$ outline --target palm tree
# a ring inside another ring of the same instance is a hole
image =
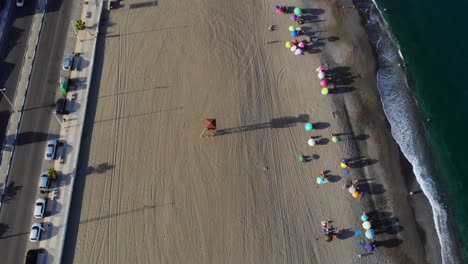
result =
[[[57,171],[52,167],[48,169],[48,176],[50,180],[57,180]]]
[[[77,19],[75,26],[77,30],[81,30],[85,29],[85,22],[80,19],[78,21]]]

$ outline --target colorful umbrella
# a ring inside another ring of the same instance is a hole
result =
[[[289,26],[289,31],[291,32],[296,30],[294,26]]]
[[[320,81],[320,85],[324,87],[328,85],[328,81],[325,79],[324,79]]]
[[[324,184],[328,181],[322,176],[318,176],[316,180],[317,184],[321,184],[319,185]]]
[[[363,228],[367,230],[371,229],[371,223],[368,221],[366,221],[362,223]]]
[[[316,68],[316,72],[325,72],[325,68],[323,66],[319,66]]]
[[[346,169],[343,169],[343,174],[345,175],[349,175],[350,171],[351,170]]]
[[[350,188],[348,189],[351,194],[357,191],[355,187],[354,186],[350,186],[352,187],[348,187]]]
[[[353,233],[355,233],[355,236],[360,236],[362,232],[361,230],[357,230]]]
[[[305,126],[304,125],[306,131],[311,131],[313,128],[313,124],[311,123],[306,123]]]
[[[298,40],[294,38],[295,39],[293,39],[290,41],[294,44],[292,45],[298,45],[299,41]]]
[[[341,168],[345,169],[349,167],[344,163],[342,161],[340,164]]]
[[[366,215],[364,213],[361,217],[361,220],[364,221],[368,221],[369,217]]]
[[[323,87],[321,91],[322,95],[327,95],[329,93],[329,89],[325,87],[324,88]]]
[[[332,235],[328,234],[325,235],[325,240],[328,242],[332,241]]]
[[[365,234],[366,238],[371,239],[375,239],[376,235],[375,236],[375,231],[372,229],[370,229],[366,231]]]
[[[297,37],[299,35],[297,31],[291,31],[290,33],[292,37]]]
[[[321,71],[322,72],[318,72],[317,77],[321,80],[323,80],[325,77],[325,73]]]
[[[375,245],[373,243],[369,243],[365,245],[365,249],[370,253],[374,251],[375,249]]]
[[[301,43],[300,41],[298,45],[300,49],[301,47],[302,49],[305,48],[306,45],[305,44],[302,40]]]
[[[305,162],[306,160],[305,156],[300,156],[299,159],[301,162]]]
[[[283,12],[282,8],[278,8],[274,11],[278,14],[282,14]]]
[[[290,48],[294,45],[289,41],[288,41],[285,43],[285,47],[289,49]]]
[[[315,146],[316,144],[315,140],[312,138],[311,137],[308,141],[308,145],[311,146]]]
[[[296,17],[298,16],[294,14],[290,16],[290,18],[292,21],[296,21],[298,17]]]
[[[359,198],[360,194],[357,190],[356,192],[352,193],[353,198],[357,198],[355,199]]]
[[[296,7],[294,10],[294,14],[298,15],[298,16],[302,15],[303,12],[302,8]]]
[[[304,53],[302,49],[299,48],[295,50],[294,54],[297,55],[303,55]]]
[[[293,45],[290,49],[293,53],[297,48],[298,47]]]

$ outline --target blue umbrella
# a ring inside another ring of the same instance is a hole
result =
[[[313,128],[313,124],[311,123],[306,123],[305,126],[305,130],[307,131],[311,131]]]
[[[375,245],[373,243],[369,243],[365,245],[365,248],[369,253],[374,251],[375,249]]]
[[[369,217],[366,215],[364,213],[361,217],[361,220],[364,221],[368,221]]]
[[[343,169],[343,174],[345,175],[347,175],[351,172],[347,169]]]
[[[290,33],[292,37],[297,37],[298,36],[298,32],[297,31],[294,31],[290,32]]]
[[[365,234],[366,238],[371,239],[375,239],[376,235],[375,236],[375,231],[372,229],[370,229],[366,231]]]
[[[327,182],[327,181],[324,177],[321,176],[317,177],[317,181],[316,179],[317,184],[323,184]]]
[[[362,232],[361,230],[356,230],[355,232],[355,236],[360,236]]]
[[[362,242],[357,243],[359,244],[359,246],[363,247],[367,244],[366,243],[361,241]]]

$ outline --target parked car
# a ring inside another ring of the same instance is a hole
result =
[[[56,103],[56,112],[57,114],[61,114],[65,115],[70,113],[66,110],[67,99],[65,98],[59,98]]]
[[[25,263],[28,264],[36,264],[37,262],[37,260],[38,254],[43,252],[43,249],[32,249],[27,251]]]
[[[66,94],[68,92],[69,88],[69,78],[61,76],[60,79],[60,84],[59,88],[61,93],[64,94]]]
[[[57,140],[51,140],[47,142],[47,145],[45,155],[45,159],[48,160],[54,160],[56,156],[56,154],[58,142]]]
[[[30,237],[30,241],[35,242],[39,242],[42,229],[42,224],[38,223],[33,223],[32,227],[31,228]]]
[[[24,0],[16,0],[16,6],[18,7],[22,7],[24,4]]]
[[[34,212],[34,217],[37,218],[43,218],[44,216],[46,205],[46,199],[42,198],[38,198],[40,199],[37,199]]]
[[[43,172],[41,175],[39,183],[39,189],[42,191],[49,189],[50,185],[50,180],[48,174],[48,172]]]
[[[73,56],[66,56],[63,63],[63,70],[71,71],[70,70],[72,69],[74,58]]]

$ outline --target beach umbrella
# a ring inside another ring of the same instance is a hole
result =
[[[290,49],[293,53],[297,48],[298,47],[293,45]]]
[[[313,124],[311,123],[306,123],[305,126],[304,125],[306,131],[311,131],[313,128]]]
[[[315,140],[312,138],[311,137],[308,141],[308,145],[311,146],[315,146],[316,144]]]
[[[300,49],[301,47],[302,49],[305,48],[305,44],[302,40],[301,43],[300,41],[298,45]]]
[[[304,53],[302,49],[299,48],[295,50],[294,54],[297,55],[303,55]]]
[[[291,40],[292,44],[294,45],[298,45],[299,41],[298,40],[294,38],[294,39]]]
[[[296,21],[298,17],[296,16],[298,15],[294,14],[290,16],[290,18],[292,21]]]
[[[278,14],[282,14],[283,13],[283,9],[282,8],[278,8],[274,11]]]
[[[293,46],[292,42],[288,41],[285,43],[285,47],[289,49],[290,48]]]
[[[361,220],[364,221],[368,221],[369,217],[366,215],[364,213],[361,217]]]
[[[366,231],[365,234],[366,238],[371,239],[375,239],[376,235],[375,236],[375,231],[372,229],[370,229]]]
[[[323,80],[325,77],[325,73],[323,72],[318,72],[317,77],[321,80]]]
[[[317,184],[321,184],[319,185],[324,184],[328,181],[322,176],[318,176],[316,180]]]
[[[341,168],[345,169],[349,167],[344,163],[342,161],[340,164]]]
[[[353,233],[355,233],[355,236],[360,236],[362,232],[361,230],[357,230]]]
[[[357,198],[355,199],[359,198],[360,194],[357,190],[356,192],[352,193],[353,198]]]
[[[306,160],[305,156],[300,156],[299,159],[301,162],[305,162]]]
[[[339,136],[338,136],[332,136],[332,142],[337,143],[342,140],[341,139]]]
[[[295,31],[295,27],[293,26],[289,26],[289,30],[290,32]]]
[[[355,187],[354,186],[350,186],[352,187],[348,187],[350,188],[348,189],[351,194],[357,191]]]
[[[364,248],[370,253],[374,251],[375,249],[375,245],[373,243],[370,243],[366,244]]]
[[[294,14],[298,15],[298,16],[302,15],[303,12],[302,8],[296,7],[294,10]]]
[[[292,37],[297,37],[298,36],[298,32],[294,30],[295,31],[291,31],[290,33]]]
[[[330,229],[326,228],[323,228],[324,235],[325,234],[329,234],[330,233]]]
[[[350,171],[351,170],[346,169],[343,169],[343,174],[345,175],[349,175]]]
[[[325,237],[325,241],[329,242],[332,241],[332,235],[328,234],[326,234]]]
[[[329,89],[325,87],[323,87],[321,91],[322,95],[327,95],[329,93]]]
[[[328,85],[328,81],[325,79],[324,79],[320,81],[320,85],[324,87]]]
[[[371,229],[371,223],[368,221],[366,221],[362,223],[363,228],[367,230]]]
[[[316,72],[325,72],[325,68],[323,66],[319,66],[316,68]]]

